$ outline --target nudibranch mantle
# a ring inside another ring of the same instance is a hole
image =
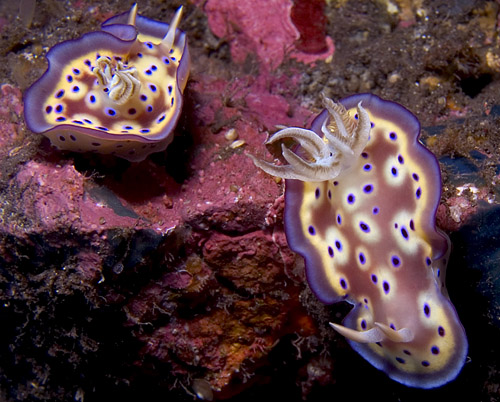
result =
[[[174,128],[179,118],[183,102],[182,95],[188,79],[190,62],[186,34],[177,28],[183,11],[180,7],[169,25],[137,15],[137,8],[135,4],[130,11],[114,17],[103,23],[101,31],[88,33],[77,39],[57,44],[47,54],[48,68],[44,75],[28,89],[25,95],[25,118],[28,126],[33,132],[45,134],[58,149],[82,152],[95,152],[115,155],[130,161],[141,161],[151,153],[163,151],[172,140]]]
[[[439,164],[433,154],[419,143],[420,126],[416,117],[402,106],[369,94],[350,96],[340,102],[347,110],[359,119],[359,103],[365,109],[371,124],[369,139],[356,162],[329,180],[321,181],[285,180],[285,230],[290,248],[305,258],[306,273],[311,289],[322,302],[331,303],[346,300],[354,306],[341,325],[331,324],[333,328],[348,338],[350,344],[362,357],[397,381],[411,387],[431,388],[440,386],[454,379],[464,365],[468,347],[466,335],[445,288],[445,272],[450,250],[450,240],[435,226],[435,216],[441,193],[441,184]],[[323,139],[325,124],[331,117],[325,109],[315,120],[310,131]]]

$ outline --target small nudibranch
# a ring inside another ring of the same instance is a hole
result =
[[[102,24],[102,30],[85,34],[80,38],[57,44],[47,54],[48,68],[44,75],[28,89],[25,95],[25,121],[32,131],[47,136],[53,145],[63,150],[112,154],[130,161],[141,161],[151,153],[165,150],[173,137],[173,131],[181,113],[183,92],[187,82],[190,62],[186,34],[177,28],[182,14],[182,6],[178,9],[170,24],[151,20],[137,14],[137,5],[134,4],[129,12],[113,17]]]
[[[318,298],[326,304],[346,300],[354,306],[341,325],[331,323],[332,327],[347,338],[354,349],[374,366],[385,372],[393,379],[408,386],[424,388],[438,387],[454,379],[464,365],[468,347],[466,335],[445,288],[445,272],[450,250],[450,239],[436,227],[435,216],[441,193],[441,184],[439,164],[433,154],[419,142],[420,126],[416,117],[402,106],[369,94],[362,94],[345,98],[338,105],[324,99],[326,109],[314,120],[311,130],[293,128],[280,131],[267,141],[272,142],[288,137],[296,140],[299,145],[293,152],[283,146],[283,155],[289,164],[278,166],[253,158],[257,166],[269,173],[287,178],[285,185],[285,231],[290,248],[304,257],[308,283]]]

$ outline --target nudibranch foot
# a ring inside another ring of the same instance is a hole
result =
[[[369,138],[370,128],[370,123],[368,115],[361,105],[361,101],[357,106],[357,114],[354,120],[350,117],[348,112],[341,104],[335,103],[323,96],[323,104],[328,111],[329,117],[322,127],[322,138],[315,131],[294,127],[282,129],[267,139],[266,145],[289,138],[297,142],[310,160],[306,160],[282,145],[282,154],[288,165],[277,165],[261,160],[250,155],[255,165],[269,174],[287,179],[295,179],[304,181],[317,182],[333,179],[351,166],[361,153]]]
[[[183,102],[183,94],[189,74],[189,54],[186,35],[178,28],[182,12],[182,6],[177,10],[170,24],[154,21],[137,14],[137,4],[128,12],[111,18],[102,24],[101,31],[88,33],[77,39],[57,44],[47,54],[49,66],[44,75],[28,89],[25,95],[25,121],[32,131],[47,136],[55,147],[64,150],[110,154],[132,161],[141,161],[151,153],[163,151],[173,139],[173,131],[180,116]]]

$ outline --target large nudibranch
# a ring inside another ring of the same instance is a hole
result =
[[[313,122],[311,130],[291,128],[280,131],[269,139],[268,143],[288,137],[297,141],[299,145],[295,152],[283,146],[283,156],[290,164],[278,166],[253,158],[256,164],[268,173],[287,178],[285,188],[285,227],[289,247],[305,258],[307,279],[313,291],[322,302],[331,303],[346,300],[355,305],[341,325],[331,323],[332,327],[347,338],[354,349],[374,366],[388,374],[391,378],[408,386],[424,388],[438,387],[454,379],[464,364],[468,348],[466,335],[445,288],[445,272],[450,250],[450,242],[447,236],[436,227],[435,216],[441,193],[441,184],[439,164],[433,154],[418,141],[420,126],[416,117],[402,106],[369,94],[350,96],[337,104],[325,99],[326,109]]]
[[[186,35],[177,28],[183,11],[180,7],[169,25],[137,15],[137,8],[135,4],[130,11],[114,17],[103,23],[101,31],[88,33],[75,40],[70,40],[56,45],[47,54],[48,68],[42,77],[29,88],[25,95],[25,118],[28,126],[33,132],[45,134],[58,149],[82,152],[89,151],[115,155],[131,161],[141,161],[151,153],[163,151],[172,140],[174,129],[180,115],[183,101],[182,96],[188,77],[190,63]]]

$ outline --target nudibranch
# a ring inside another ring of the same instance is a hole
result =
[[[341,325],[330,323],[332,327],[348,339],[352,347],[364,358],[395,380],[408,386],[424,388],[438,387],[454,379],[464,365],[468,347],[466,335],[445,287],[445,272],[450,251],[450,242],[446,234],[436,228],[435,217],[441,194],[441,184],[439,164],[433,154],[419,142],[420,126],[416,117],[402,106],[370,94],[349,96],[338,104],[324,98],[325,110],[315,119],[310,130],[291,128],[281,130],[269,139],[268,144],[288,137],[299,143],[293,151],[283,146],[283,155],[288,164],[278,166],[253,158],[256,164],[268,173],[286,178],[285,189],[285,231],[290,248],[304,257],[307,279],[312,290],[322,302],[331,303],[345,300],[354,305]]]
[[[137,14],[137,5],[133,4],[130,11],[111,18],[102,24],[101,31],[87,33],[77,39],[57,44],[47,54],[48,68],[44,75],[29,88],[25,95],[25,121],[32,131],[47,136],[53,145],[63,150],[112,154],[130,161],[141,161],[153,152],[163,151],[173,139],[173,131],[181,113],[183,92],[188,78],[190,62],[186,34],[178,29],[183,7],[178,9],[170,24],[154,21]]]

